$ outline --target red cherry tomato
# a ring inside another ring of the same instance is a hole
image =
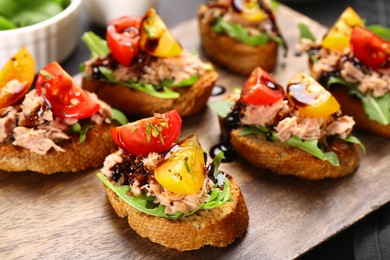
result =
[[[173,109],[172,111],[162,114],[155,115],[154,117],[147,118],[118,127],[111,129],[111,134],[113,139],[120,148],[133,155],[139,156],[140,155],[145,156],[152,152],[156,152],[159,153],[167,151],[174,145],[180,134],[182,121],[177,111]]]
[[[38,96],[43,96],[55,115],[61,118],[70,118],[81,119],[90,117],[100,109],[100,105],[87,94],[84,90],[77,86],[69,74],[65,72],[57,62],[52,62],[39,72],[36,83],[36,91]]]
[[[138,17],[132,17],[124,16],[110,22],[107,28],[106,36],[107,42],[113,56],[118,62],[124,66],[130,66],[133,59],[137,54],[139,50],[140,46],[140,41],[139,30],[142,18]]]
[[[278,84],[267,72],[260,68],[256,68],[251,74],[245,83],[241,94],[241,98],[243,102],[248,104],[255,105],[269,105],[281,100],[285,97],[285,92],[281,85]]]
[[[390,67],[390,42],[382,38],[370,31],[366,29],[360,27],[356,27],[353,31],[351,37],[350,43],[353,54],[364,64],[374,69],[385,69]]]

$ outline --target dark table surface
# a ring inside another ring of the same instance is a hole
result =
[[[390,204],[387,204],[339,234],[313,249],[302,257],[302,259],[384,259],[387,257],[380,249],[390,247],[389,235],[390,229],[390,224],[387,217],[390,216]],[[361,16],[365,18],[368,24],[380,24],[383,26],[390,27],[390,0],[384,0],[287,0],[280,2],[311,18],[328,27],[330,27],[341,13],[348,6],[352,6]],[[186,20],[192,19],[195,15],[198,7],[205,0],[159,0],[156,8],[168,26],[172,27]],[[85,46],[80,40],[73,54],[66,61],[62,63],[66,71],[73,75],[79,73],[79,64],[89,58],[89,52]],[[90,21],[85,11],[82,11],[80,19],[80,36],[83,32],[91,30],[99,34],[104,34],[105,29],[94,24]],[[368,243],[370,239],[375,242]],[[382,241],[389,242],[386,244]]]

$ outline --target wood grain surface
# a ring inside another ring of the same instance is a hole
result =
[[[342,230],[390,200],[390,179],[388,175],[388,165],[390,144],[388,139],[355,132],[368,149],[356,174],[336,180],[308,181],[291,177],[279,176],[263,170],[257,169],[240,159],[235,162],[221,165],[222,169],[234,176],[240,184],[247,203],[250,217],[249,227],[244,237],[225,248],[206,247],[197,251],[181,253],[153,243],[139,236],[129,228],[126,220],[117,217],[107,200],[102,185],[95,174],[98,169],[74,174],[68,173],[45,176],[34,173],[0,173],[0,259],[87,259],[91,258],[104,259],[157,259],[161,258],[178,259],[206,259],[217,258],[240,259],[287,259],[296,257]],[[297,23],[302,21],[309,25],[319,37],[324,33],[325,28],[284,6],[280,6],[278,13],[278,21],[290,47],[289,55],[285,58],[281,53],[279,64],[275,72],[276,78],[284,84],[298,71],[308,71],[306,57],[294,57],[295,45],[298,41]],[[182,138],[196,131],[204,148],[208,149],[219,141],[219,130],[216,116],[209,108],[198,115],[185,120]],[[174,28],[173,32],[187,49],[200,51],[196,20],[192,20]],[[245,79],[230,74],[219,69],[220,75],[219,83],[231,90],[236,86],[241,86]],[[222,97],[213,97],[211,101]]]

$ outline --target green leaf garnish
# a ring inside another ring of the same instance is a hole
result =
[[[380,37],[388,41],[390,41],[390,29],[385,27],[383,27],[379,25],[372,25],[367,27],[367,29],[368,29]]]
[[[98,69],[101,74],[110,82],[117,82],[116,79],[115,75],[112,70],[108,68],[103,66],[99,66]]]
[[[17,28],[17,26],[11,21],[5,17],[0,15],[0,30],[5,30]]]
[[[270,1],[270,5],[272,9],[272,10],[277,11],[279,7],[279,2],[276,0],[272,0]]]
[[[90,124],[84,127],[80,127],[82,126],[78,123],[76,123],[70,126],[69,127],[71,132],[74,133],[78,133],[79,135],[79,144],[83,143],[86,139],[87,131],[88,133],[89,129],[93,128],[93,124]]]
[[[171,85],[171,87],[187,87],[192,85],[198,81],[199,79],[199,75],[195,74],[196,75],[193,75],[187,79],[180,82],[174,85]]]
[[[298,27],[300,34],[300,39],[308,39],[314,42],[316,41],[316,38],[307,25],[303,23],[299,23],[298,26]]]
[[[362,150],[364,154],[366,153],[366,149],[365,147],[357,137],[350,135],[352,136],[349,136],[341,140],[345,140],[344,141],[356,144],[358,144]]]
[[[213,31],[217,33],[224,33],[228,35],[236,40],[240,42],[242,42],[248,45],[253,46],[263,45],[272,40],[278,41],[274,39],[269,37],[268,34],[262,33],[263,34],[254,35],[250,35],[248,30],[243,27],[239,24],[236,24],[228,21],[224,21],[221,17],[217,17],[215,21],[215,23],[212,28]]]
[[[224,153],[223,152],[219,152],[214,158],[212,163],[214,164],[214,169],[213,174],[214,178],[217,178],[220,173],[220,171],[218,169],[220,165],[223,158]]]
[[[117,122],[121,125],[127,124],[128,122],[128,120],[126,116],[119,110],[111,107],[110,109],[111,111],[112,117],[111,115],[111,120],[113,120]]]
[[[211,109],[217,113],[220,117],[224,118],[231,112],[235,102],[224,99],[222,99],[214,102],[210,102],[208,105]]]
[[[337,156],[334,152],[330,152],[324,153],[318,146],[318,140],[303,140],[295,136],[294,136],[289,139],[288,139],[286,143],[292,146],[300,149],[322,160],[328,161],[334,166],[339,166],[339,162]]]
[[[213,188],[207,201],[194,210],[190,212],[185,214],[180,212],[170,215],[165,213],[165,206],[161,205],[162,204],[157,205],[153,203],[156,197],[142,195],[135,197],[127,194],[131,189],[129,185],[125,185],[118,187],[112,184],[105,176],[100,173],[97,173],[97,177],[102,181],[104,185],[114,192],[120,198],[129,205],[140,211],[153,216],[176,220],[182,217],[189,216],[200,210],[210,210],[218,207],[231,200],[230,195],[230,183],[227,177],[224,181],[224,188],[222,191],[220,188],[216,187]]]
[[[85,32],[82,36],[81,38],[87,46],[90,51],[93,58],[100,57],[105,57],[110,53],[110,49],[109,49],[106,41],[99,36],[92,32]]]
[[[376,121],[382,125],[386,125],[390,124],[390,93],[386,93],[384,96],[380,97],[366,96],[362,99],[365,111],[369,119]]]

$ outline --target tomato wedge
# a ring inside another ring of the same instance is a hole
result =
[[[150,54],[150,55],[158,57],[170,57],[177,56],[181,55],[182,51],[182,47],[176,40],[170,32],[165,24],[154,8],[150,8],[146,13],[141,25],[140,32],[140,44],[142,49]]]
[[[154,172],[155,179],[165,188],[169,191],[181,194],[193,194],[199,192],[203,185],[205,177],[205,164],[203,151],[198,139],[197,135],[191,135],[174,146],[171,149],[166,155],[164,159],[159,161]]]
[[[247,20],[255,22],[261,21],[267,18],[268,17],[264,10],[261,9],[258,0],[233,0],[233,6],[234,10],[238,12],[241,17]]]
[[[294,107],[298,109],[300,113],[309,117],[326,117],[333,114],[339,110],[340,106],[336,99],[324,88],[315,80],[311,77],[303,73],[297,73],[289,82],[287,88],[287,96],[289,101]]]
[[[389,68],[390,64],[390,42],[382,38],[370,31],[363,28],[357,27],[353,30],[350,43],[352,52],[353,52],[354,56],[358,58],[362,63],[374,69],[384,69]]]
[[[77,86],[69,74],[65,72],[57,62],[52,62],[39,72],[36,83],[36,91],[38,96],[43,96],[55,115],[60,118],[70,118],[81,119],[90,117],[100,109],[100,105],[87,94],[84,90]]]
[[[110,22],[107,28],[106,37],[108,45],[111,51],[112,55],[118,62],[124,66],[129,66],[134,58],[137,54],[139,50],[140,46],[140,41],[139,30],[142,18],[136,17],[123,16]]]
[[[35,74],[35,69],[34,60],[31,54],[25,48],[21,48],[16,54],[13,58],[9,59],[0,72],[0,108],[6,107],[12,105],[20,99],[25,95],[29,89],[33,81]]]
[[[357,26],[361,27],[365,27],[365,22],[356,12],[353,8],[347,7],[335,23],[328,32],[324,38],[322,42],[322,47],[332,50],[339,51],[343,51],[344,49],[349,47],[349,43],[353,28]]]
[[[133,155],[139,156],[140,155],[145,156],[152,152],[156,152],[159,153],[168,151],[174,144],[180,134],[182,121],[176,109],[171,111],[163,114],[157,114],[153,117],[143,119],[118,127],[111,129],[111,134],[113,139],[120,148]]]
[[[245,83],[241,94],[241,98],[244,103],[254,105],[269,105],[281,100],[285,97],[285,93],[283,87],[277,83],[275,79],[272,78],[270,74],[258,67],[251,74]]]

